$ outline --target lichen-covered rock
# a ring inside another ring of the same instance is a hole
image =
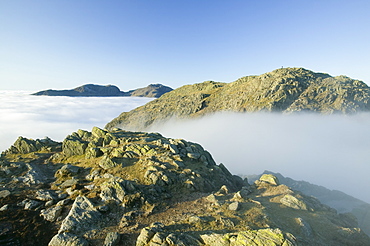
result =
[[[307,210],[308,208],[305,202],[297,198],[292,195],[288,194],[287,194],[279,200],[284,205],[288,207],[290,207],[296,209]]]
[[[110,169],[116,167],[118,164],[111,159],[111,158],[107,156],[102,156],[104,157],[100,160],[99,165],[101,168],[106,169]]]
[[[275,176],[271,174],[263,174],[259,179],[260,182],[264,182],[274,185],[278,185],[280,184],[278,178]]]
[[[88,143],[80,138],[76,136],[71,135],[66,138],[65,138],[62,144],[62,151],[64,155],[68,157],[71,156],[77,155],[81,155],[85,154],[85,151],[87,147]]]
[[[56,197],[55,193],[49,190],[40,190],[36,191],[36,197],[38,200],[45,201],[55,200],[56,198]]]
[[[229,246],[230,244],[229,238],[228,235],[213,233],[209,233],[211,234],[204,234],[200,235],[201,238],[205,245],[210,246]]]
[[[92,229],[99,228],[101,223],[101,214],[95,207],[89,199],[83,196],[78,196],[75,200],[70,211],[67,216],[63,221],[60,228],[59,233],[64,232],[69,232],[80,233]]]
[[[103,201],[114,200],[118,202],[123,202],[126,195],[135,191],[135,186],[132,182],[118,178],[112,178],[107,181],[101,184],[101,191],[100,196]]]
[[[228,207],[229,210],[235,211],[239,210],[241,206],[239,202],[235,201],[236,202],[232,202]]]
[[[106,237],[104,241],[104,246],[115,246],[119,245],[120,238],[120,234],[117,232],[109,232]]]
[[[296,242],[289,238],[279,229],[275,229],[267,228],[269,229],[264,229],[244,231],[238,233],[237,236],[236,241],[230,244],[230,246],[243,245],[258,246],[273,245],[280,246],[278,245],[285,246],[291,246],[296,245]]]
[[[77,236],[71,233],[65,232],[55,235],[49,243],[48,246],[88,246],[89,244],[84,238]]]
[[[67,165],[63,165],[60,169],[59,168],[55,174],[55,177],[59,178],[72,177],[77,175],[81,170],[81,168],[80,167],[69,164],[65,164]]]
[[[32,140],[34,139],[29,139],[22,137],[18,137],[18,138],[15,142],[5,153],[10,153],[17,154],[15,153],[25,154],[29,153],[43,150],[44,151],[54,151],[58,148],[60,147],[60,143],[54,141],[49,138],[40,139]]]
[[[52,207],[45,209],[41,211],[40,215],[44,217],[45,220],[52,222],[56,221],[61,214],[63,208],[61,207],[63,206],[55,206],[53,207]]]

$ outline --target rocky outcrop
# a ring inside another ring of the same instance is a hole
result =
[[[270,171],[265,171],[262,175],[260,179],[266,175],[271,175],[278,178],[279,182],[290,187],[291,189],[299,191],[307,195],[312,196],[316,198],[322,203],[335,209],[341,213],[352,213],[357,219],[360,228],[368,235],[370,235],[370,206],[369,204],[358,199],[348,195],[340,191],[336,190],[330,190],[322,186],[315,185],[305,181],[297,181],[287,177],[285,177],[279,173],[275,173]]]
[[[129,112],[124,112],[107,124],[105,128],[119,127],[125,129],[140,130],[147,129],[150,125],[174,118],[193,118],[217,112],[258,112],[256,111],[289,113],[296,112],[315,112],[327,114],[336,113],[348,114],[363,111],[370,111],[370,88],[361,81],[342,76],[333,77],[327,74],[317,73],[301,68],[282,68],[257,76],[249,76],[241,78],[231,83],[224,83],[209,81],[192,85],[186,85],[167,93],[163,96]]]
[[[36,92],[31,95],[44,96],[59,96],[82,97],[118,97],[122,96],[145,97],[159,97],[164,94],[172,90],[172,88],[159,84],[151,84],[145,88],[141,88],[133,90],[126,92],[121,91],[117,86],[111,85],[102,86],[102,85],[87,84],[70,90],[47,90]]]
[[[40,148],[25,148],[27,153],[21,153],[13,146],[2,154],[0,161],[0,178],[5,189],[0,190],[0,228],[5,228],[3,233],[6,243],[15,243],[8,239],[13,236],[19,245],[27,244],[32,234],[32,242],[40,241],[40,245],[154,245],[227,245],[370,245],[370,238],[359,229],[355,218],[347,214],[338,214],[336,210],[322,204],[316,199],[295,191],[283,184],[275,175],[266,174],[251,185],[246,180],[231,174],[223,164],[216,164],[211,155],[201,145],[181,139],[166,138],[157,133],[133,132],[118,129],[106,130],[95,127],[90,131],[79,130],[71,134],[61,143],[50,141]],[[30,173],[29,167],[33,168],[33,179],[41,182],[29,182],[26,178]],[[34,141],[23,138],[22,142],[38,147]]]

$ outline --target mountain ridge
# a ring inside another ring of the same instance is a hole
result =
[[[127,92],[121,91],[117,86],[113,85],[106,85],[87,84],[80,86],[73,89],[65,90],[49,90],[39,91],[30,95],[43,96],[59,96],[82,97],[127,97],[131,96],[136,97],[159,97],[164,94],[172,90],[172,88],[165,86],[161,84],[151,84],[146,87],[137,89],[131,90]]]
[[[370,110],[370,89],[364,82],[343,76],[332,77],[328,74],[315,72],[302,68],[282,68],[257,76],[247,76],[230,83],[208,81],[191,85],[185,85],[170,92],[157,99],[150,102],[129,112],[124,112],[107,124],[106,128],[118,127],[126,129],[137,130],[147,129],[150,125],[173,118],[194,118],[221,111],[244,112],[257,112],[261,111],[286,113],[307,112],[314,112],[326,114],[338,113],[347,114]]]

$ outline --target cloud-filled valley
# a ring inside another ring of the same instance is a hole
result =
[[[151,130],[160,132],[167,137],[182,138],[199,143],[212,154],[217,163],[224,163],[233,174],[259,174],[266,170],[280,173],[285,176],[298,180],[303,180],[332,189],[336,189],[366,201],[370,203],[370,196],[368,192],[370,185],[368,174],[370,170],[370,130],[368,126],[370,121],[370,114],[361,114],[350,116],[305,114],[285,115],[270,113],[243,114],[239,113],[220,113],[195,120],[173,121],[154,126]]]
[[[180,138],[199,143],[212,154],[217,163],[224,163],[233,174],[260,174],[266,169],[299,180],[303,180],[329,188],[339,190],[370,203],[370,179],[368,179],[370,154],[370,130],[368,126],[370,121],[370,114],[360,114],[352,116],[333,115],[327,116],[310,114],[288,115],[259,113],[251,114],[229,113],[220,113],[195,120],[172,120],[166,123],[156,125],[150,130],[161,132],[165,137]],[[46,97],[28,96],[29,92],[16,92],[2,91],[0,99],[0,112],[2,116],[0,122],[1,151],[9,148],[19,135],[29,138],[42,138],[47,136],[57,141],[61,141],[69,134],[79,129],[91,130],[93,126],[103,127],[109,121],[124,111],[128,111],[151,100],[150,98],[82,98],[60,97]]]

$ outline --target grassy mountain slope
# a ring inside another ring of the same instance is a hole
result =
[[[271,112],[282,112],[286,113],[304,111],[309,111],[323,113],[352,113],[360,111],[369,111],[370,88],[364,83],[344,76],[333,77],[327,74],[317,73],[301,68],[282,68],[257,76],[249,76],[241,78],[231,83],[225,83],[209,81],[192,85],[186,85],[165,94],[161,97],[129,112],[124,112],[106,125],[107,129],[118,127],[126,129],[144,129],[154,123],[169,119],[173,117],[180,118],[198,117],[203,115],[221,111],[246,112],[266,111]]]

